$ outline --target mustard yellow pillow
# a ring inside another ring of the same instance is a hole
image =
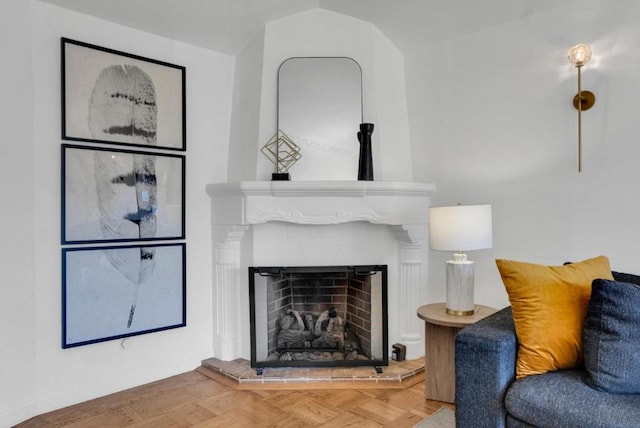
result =
[[[498,259],[496,263],[507,291],[512,308],[515,327],[519,345],[516,367],[516,377],[521,378],[529,375],[540,374],[561,369],[576,367],[582,363],[582,333],[591,291],[591,284],[594,279],[613,279],[608,258],[603,256],[562,266],[550,266]]]

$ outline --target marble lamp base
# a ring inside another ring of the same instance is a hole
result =
[[[467,259],[467,255],[463,253],[455,253],[452,260],[446,261],[446,283],[447,287],[446,312],[451,315],[464,316],[473,315],[475,310],[474,295],[474,262]]]

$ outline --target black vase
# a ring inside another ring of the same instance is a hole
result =
[[[373,181],[374,177],[373,172],[373,166],[371,142],[371,136],[375,125],[371,123],[362,123],[360,126],[360,130],[357,134],[360,145],[358,176],[358,180],[369,181]]]

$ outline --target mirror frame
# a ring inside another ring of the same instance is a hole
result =
[[[357,134],[359,124],[363,123],[364,111],[364,101],[362,73],[362,67],[355,59],[345,56],[296,56],[285,59],[279,66],[277,73],[276,110],[276,134],[279,141],[283,137],[293,137],[287,136],[285,130],[281,129],[282,118],[281,105],[283,100],[282,95],[282,73],[283,67],[292,61],[297,60],[347,60],[352,62],[357,68],[359,80],[359,123],[354,124],[353,133],[353,140],[357,146],[358,144],[356,133]],[[356,168],[352,176],[357,177],[357,152],[356,154]],[[276,151],[280,150],[276,147]],[[278,172],[277,165],[276,172]]]

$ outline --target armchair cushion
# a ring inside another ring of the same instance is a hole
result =
[[[632,283],[604,280],[594,280],[584,331],[584,357],[585,367],[588,373],[587,382],[590,386],[603,391],[622,394],[640,394],[640,286]]]
[[[582,334],[593,280],[598,278],[613,279],[608,260],[605,256],[598,257],[562,266],[550,266],[498,259],[496,263],[507,291],[512,306],[515,328],[519,344],[515,376],[519,379],[529,375],[545,373],[551,371],[576,367],[582,363]]]
[[[621,272],[613,271],[612,270],[612,274],[615,281],[631,283],[633,284],[640,285],[640,276],[633,274]]]
[[[636,428],[640,419],[640,395],[627,394],[623,395],[611,394],[593,389],[585,383],[586,372],[580,369],[554,371],[543,375],[529,376],[514,383],[506,393],[505,406],[510,416],[531,426],[548,427],[581,428],[587,427],[594,428]]]

